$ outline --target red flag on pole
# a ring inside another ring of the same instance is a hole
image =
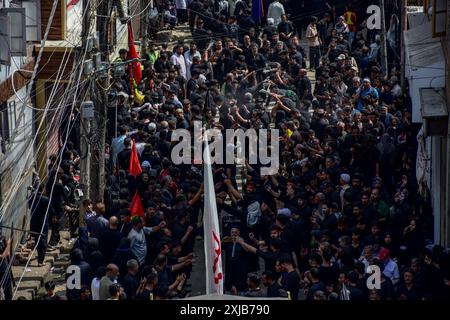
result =
[[[136,177],[137,176],[142,173],[142,169],[140,164],[136,148],[136,144],[134,140],[133,139],[132,150],[130,160],[129,173]]]
[[[142,76],[142,72],[141,63],[138,61],[135,61],[131,62],[130,74],[131,78],[131,80],[133,86],[133,82],[132,80],[134,79],[136,83],[137,86],[141,80]],[[139,59],[134,43],[131,22],[129,22],[128,25],[128,33],[129,45],[128,60],[137,59]]]
[[[130,207],[131,217],[136,216],[144,217],[144,209],[139,195],[137,191],[136,191],[134,196]]]

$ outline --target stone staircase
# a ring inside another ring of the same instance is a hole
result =
[[[13,265],[12,270],[14,281],[14,285],[13,292],[18,288],[13,300],[36,300],[45,293],[44,284],[49,281],[52,281],[58,284],[64,283],[65,271],[70,262],[69,253],[71,246],[68,240],[69,236],[68,232],[61,232],[61,241],[59,245],[55,250],[47,251],[43,266],[38,268],[37,261],[37,254],[34,253],[28,266],[26,266],[26,260],[30,257],[21,252],[16,254],[20,257],[18,265]]]

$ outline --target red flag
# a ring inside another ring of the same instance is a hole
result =
[[[135,79],[136,85],[141,81],[142,76],[142,72],[141,63],[138,61],[133,61],[132,63],[131,61],[130,76],[132,85],[133,85],[133,81],[131,80]],[[128,24],[129,51],[128,54],[128,60],[136,59],[140,58],[139,57],[135,48],[131,23],[130,21]]]
[[[137,191],[136,191],[134,196],[130,207],[131,217],[136,216],[144,217],[144,209],[139,195]]]
[[[142,169],[139,161],[137,152],[136,148],[136,144],[134,140],[133,141],[132,150],[130,160],[129,172],[135,177],[142,173]]]

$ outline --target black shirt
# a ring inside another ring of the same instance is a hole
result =
[[[319,282],[317,283],[313,283],[309,289],[307,297],[307,300],[313,300],[314,294],[315,292],[320,291],[325,292],[325,286],[323,282]]]
[[[122,240],[123,235],[119,230],[113,229],[107,229],[99,238],[99,249],[102,253],[104,257],[106,262],[110,262],[112,259],[117,248],[118,248],[121,238]]]
[[[280,285],[276,282],[272,283],[267,289],[267,297],[286,297],[286,293]]]
[[[360,289],[356,287],[350,286],[349,285],[348,289],[350,292],[350,300],[363,300],[365,299],[364,292]]]
[[[300,287],[300,280],[299,276],[296,271],[292,271],[284,276],[281,281],[281,284],[284,290],[288,291],[291,295],[291,299],[294,300],[298,300],[298,295]]]
[[[122,281],[122,285],[126,294],[127,298],[128,299],[132,299],[136,296],[136,292],[139,286],[138,279],[134,276],[128,273],[127,273],[123,279]]]
[[[294,31],[294,29],[292,24],[293,23],[289,21],[283,22],[283,21],[278,24],[278,31],[279,33],[283,33],[287,36],[290,33]]]
[[[31,208],[31,215],[30,230],[32,231],[41,232],[42,225],[45,223],[44,232],[48,229],[48,218],[46,221],[45,217],[47,209],[48,208],[51,209],[51,207],[49,208],[49,198],[39,193],[35,195],[37,196],[32,196],[29,201],[29,204]]]
[[[127,170],[129,169],[131,153],[131,149],[125,149],[118,154],[118,161],[120,169],[128,171]]]
[[[323,265],[319,267],[319,274],[320,278],[324,283],[325,285],[329,285],[336,284],[339,274],[339,268],[334,264],[330,265],[332,266],[323,266]]]

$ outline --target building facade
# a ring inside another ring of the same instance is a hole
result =
[[[34,67],[33,47],[35,42],[40,40],[36,22],[39,18],[39,1],[2,1],[0,5],[0,227],[4,226],[10,228],[2,228],[2,234],[12,236],[11,227],[18,229],[24,228],[26,223],[28,188],[32,183],[34,168],[33,163],[35,154],[33,145],[34,127],[34,97],[27,98],[31,91],[30,82],[31,73]],[[15,241],[22,234],[17,230],[12,237]]]
[[[405,76],[408,80],[409,94],[411,98],[413,122],[422,126],[418,136],[419,147],[416,168],[418,181],[422,188],[427,190],[432,204],[434,220],[434,243],[450,248],[450,131],[449,112],[450,90],[449,67],[450,58],[449,54],[450,18],[450,0],[430,0],[421,2],[421,6],[408,7],[407,21],[409,29],[403,32],[405,47]]]
[[[44,38],[54,0],[14,0],[0,2],[0,226],[4,235],[10,236],[12,228],[18,229],[15,233],[15,241],[23,234],[20,229],[25,229],[29,221],[27,200],[30,194],[33,179],[38,177],[44,182],[48,177],[47,166],[49,156],[57,153],[64,143],[64,134],[63,129],[72,109],[73,103],[80,103],[69,98],[75,93],[65,91],[72,81],[77,81],[72,75],[77,66],[76,53],[82,49],[82,22],[83,0],[58,0],[54,16],[45,43],[40,41]],[[107,39],[111,62],[118,55],[118,51],[122,48],[128,49],[128,34],[127,25],[123,21],[123,15],[130,17],[134,27],[133,32],[138,40],[140,14],[143,9],[139,0],[114,0],[108,2],[109,10],[107,25]],[[41,55],[32,87],[29,82],[40,51]],[[92,25],[96,26],[97,20],[96,13],[93,9],[90,13]],[[93,27],[89,34],[91,38],[99,35]]]

